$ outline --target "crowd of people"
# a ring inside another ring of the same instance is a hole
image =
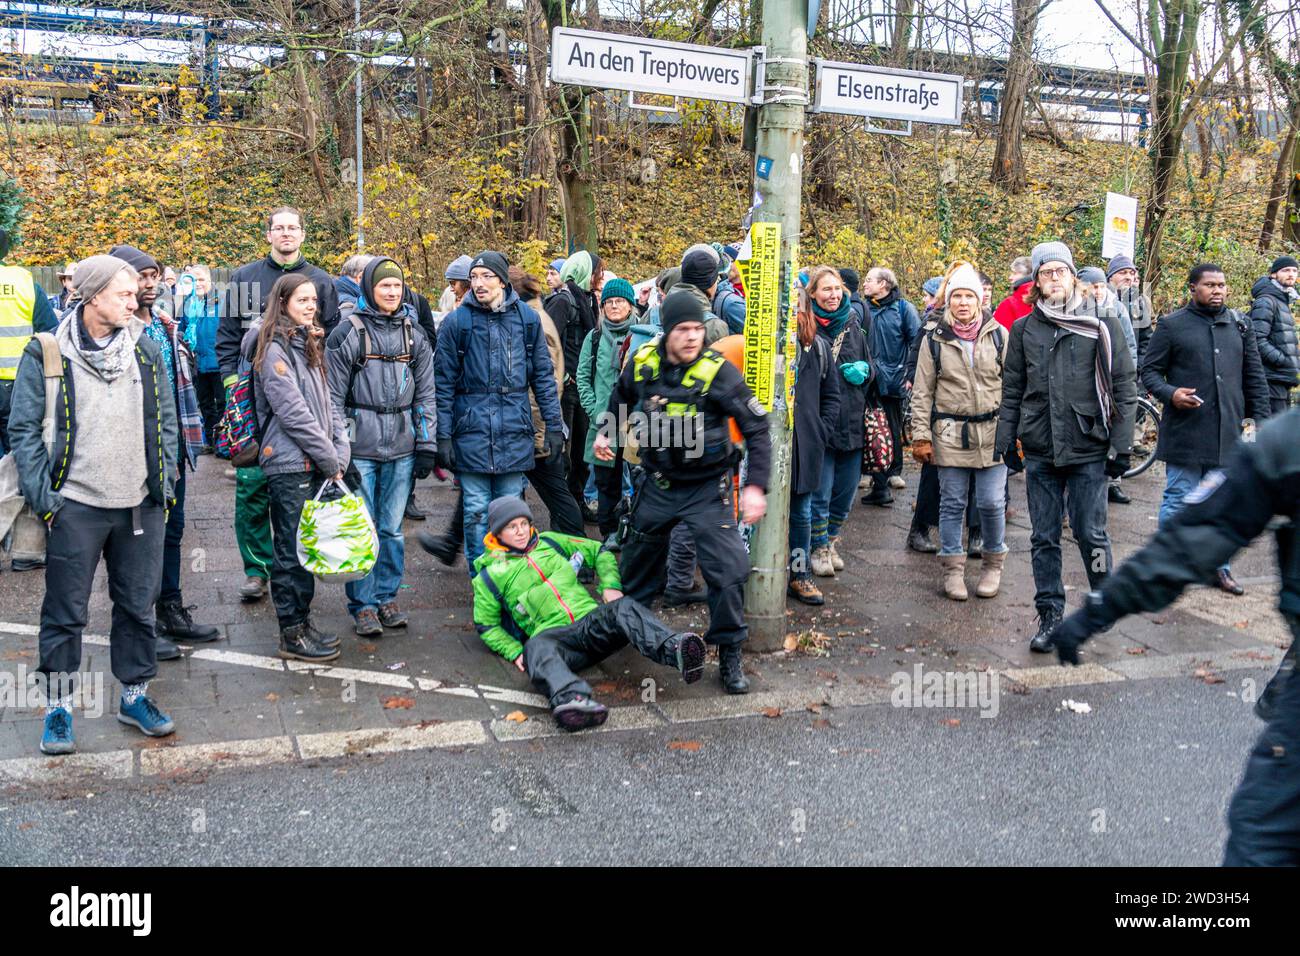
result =
[[[431,475],[456,482],[459,500],[446,530],[418,534],[420,546],[449,566],[464,558],[482,641],[544,689],[558,723],[570,730],[600,724],[608,714],[577,672],[628,644],[692,682],[702,676],[706,645],[716,646],[723,689],[745,694],[743,589],[750,568],[744,529],[763,519],[773,470],[768,411],[747,387],[741,366],[747,305],[735,245],[699,243],[652,279],[634,285],[593,252],[576,251],[534,276],[491,249],[452,260],[436,302],[414,290],[402,265],[387,256],[352,255],[335,278],[303,257],[308,223],[298,210],[282,206],[266,216],[266,253],[219,284],[201,263],[173,272],[144,250],[123,244],[65,267],[62,291],[47,297],[24,269],[0,266],[0,440],[16,466],[17,492],[48,529],[39,672],[56,677],[77,672],[91,586],[101,555],[110,575],[112,670],[124,689],[118,718],[158,737],[175,726],[147,693],[158,662],[181,656],[178,645],[219,639],[219,630],[194,622],[180,589],[186,475],[219,450],[222,414],[241,376],[252,382],[259,441],[257,462],[234,469],[234,531],[243,563],[242,600],[274,602],[281,658],[323,663],[340,657],[343,642],[312,621],[315,579],[299,564],[295,538],[305,501],[347,486],[365,500],[380,542],[373,570],[345,590],[356,636],[371,639],[409,624],[398,597],[405,575],[404,520],[424,520],[415,484]],[[995,305],[991,278],[964,260],[925,282],[914,306],[893,271],[819,265],[799,274],[787,596],[814,606],[828,599],[817,583],[844,569],[842,536],[859,492],[867,508],[893,508],[904,481],[904,453],[920,465],[913,522],[900,546],[936,556],[935,584],[952,601],[968,601],[967,559],[980,560],[976,597],[996,598],[1007,559],[1006,520],[1011,476],[1024,472],[1037,623],[1028,646],[1047,653],[1066,608],[1060,539],[1066,520],[1094,590],[1112,569],[1106,504],[1128,502],[1119,480],[1129,468],[1139,393],[1164,404],[1156,455],[1167,464],[1160,525],[1170,523],[1196,487],[1221,470],[1240,436],[1285,408],[1300,376],[1295,327],[1297,260],[1283,255],[1254,286],[1248,314],[1231,309],[1224,270],[1207,262],[1189,270],[1186,304],[1157,320],[1131,258],[1080,268],[1065,243],[1045,241],[1009,263],[1009,295]],[[69,687],[52,683],[42,751],[74,750]],[[650,610],[656,600],[666,607],[707,602],[706,633],[675,632]],[[538,529],[526,499],[531,491],[547,506],[548,529]],[[1211,583],[1235,595],[1243,592],[1225,563]],[[870,421],[880,421],[886,455],[873,445]]]

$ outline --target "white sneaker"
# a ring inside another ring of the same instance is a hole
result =
[[[822,577],[835,577],[835,571],[833,566],[829,547],[821,547],[813,550],[811,557],[811,568],[814,575]]]
[[[888,480],[888,484],[890,488],[898,490],[904,489],[907,486],[905,481],[900,475],[893,475]]]

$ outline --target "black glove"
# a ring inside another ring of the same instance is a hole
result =
[[[1003,462],[1010,473],[1018,473],[1024,470],[1024,463],[1014,441],[1000,453]]]
[[[416,450],[413,469],[413,476],[417,479],[427,478],[432,471],[438,464],[437,453],[422,449]]]
[[[451,441],[449,437],[439,441],[434,457],[434,462],[436,466],[446,471],[455,472],[455,459]]]
[[[1056,649],[1059,662],[1076,666],[1080,663],[1078,647],[1095,634],[1108,629],[1114,622],[1114,617],[1107,611],[1103,598],[1096,592],[1091,592],[1087,596],[1083,607],[1071,614],[1053,630],[1050,638]]]
[[[356,492],[360,490],[362,482],[360,474],[355,464],[355,461],[350,460],[348,466],[343,475],[343,481],[348,486],[351,491]]]
[[[545,449],[545,458],[552,459],[562,454],[564,445],[564,438],[561,432],[547,430],[544,441]]]
[[[1128,471],[1131,466],[1131,456],[1128,454],[1122,454],[1106,460],[1105,465],[1105,473],[1108,478],[1120,478]]]

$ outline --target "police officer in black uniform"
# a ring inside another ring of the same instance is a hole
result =
[[[1078,664],[1078,645],[1131,613],[1158,610],[1172,603],[1187,585],[1199,584],[1281,515],[1285,520],[1276,531],[1281,578],[1279,607],[1293,634],[1293,642],[1279,670],[1257,702],[1256,713],[1269,722],[1252,750],[1244,777],[1228,809],[1229,834],[1223,865],[1300,865],[1300,674],[1295,670],[1296,637],[1300,637],[1300,487],[1300,412],[1299,408],[1264,424],[1253,441],[1240,443],[1226,472],[1212,472],[1184,499],[1186,507],[1145,546],[1108,577],[1100,592],[1089,593],[1084,606],[1061,623],[1051,635],[1062,663]]]
[[[738,530],[731,478],[738,453],[731,441],[727,417],[735,419],[748,451],[747,483],[740,495],[740,515],[751,525],[764,515],[772,449],[765,412],[735,367],[716,351],[704,347],[706,313],[698,297],[683,289],[667,295],[660,309],[663,336],[630,355],[612,394],[592,451],[603,460],[614,459],[609,434],[623,420],[639,446],[643,469],[629,518],[630,524],[619,562],[625,595],[646,605],[664,588],[670,532],[682,520],[691,531],[708,592],[710,626],[704,640],[718,646],[722,684],[728,693],[743,694],[750,689],[742,669],[740,645],[748,635],[743,612],[743,588],[749,572],[748,556]]]

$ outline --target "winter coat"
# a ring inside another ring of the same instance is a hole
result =
[[[736,292],[725,279],[720,279],[710,305],[710,310],[714,316],[725,322],[729,334],[743,334],[746,318],[746,299]]]
[[[1036,305],[1031,313],[1011,327],[1003,376],[1003,397],[996,442],[997,449],[1004,450],[1019,437],[1025,456],[1054,463],[1058,467],[1099,461],[1131,451],[1137,392],[1134,366],[1117,318],[1105,317],[1111,344],[1112,418],[1109,429],[1104,422],[1095,385],[1096,348],[1100,340],[1065,331],[1047,320]]]
[[[437,374],[438,440],[452,442],[457,472],[500,474],[531,471],[534,466],[534,430],[529,391],[534,395],[548,432],[563,433],[562,419],[553,368],[537,313],[522,301],[509,285],[497,312],[479,303],[472,289],[440,325],[436,362]]]
[[[353,421],[352,458],[384,462],[393,461],[420,451],[435,451],[437,424],[433,350],[405,307],[390,315],[371,309],[363,300],[361,306],[329,335],[326,347],[327,380],[335,410],[344,421]],[[370,357],[363,357],[363,341],[352,320],[360,320],[366,329]],[[409,361],[391,361],[372,356],[401,356],[409,351]]]
[[[986,316],[983,320],[970,357],[965,343],[956,335],[948,321],[942,321],[930,334],[938,345],[939,367],[936,374],[933,351],[925,341],[920,349],[911,401],[913,441],[931,441],[936,465],[941,467],[986,468],[995,464],[997,418],[1002,396],[1002,378],[1010,334],[994,319]],[[946,417],[948,415],[987,418],[982,421],[964,421]]]
[[[995,320],[1005,329],[1009,330],[1015,322],[1032,311],[1032,306],[1027,302],[1027,298],[1033,287],[1033,279],[1026,278],[1013,288],[1011,293],[998,304],[993,314]]]
[[[1300,358],[1298,354],[1295,318],[1291,311],[1293,299],[1271,278],[1263,277],[1253,284],[1250,318],[1254,328],[1259,354],[1268,383],[1292,387],[1300,380]]]
[[[1254,334],[1248,323],[1233,310],[1224,308],[1216,312],[1191,304],[1160,319],[1150,342],[1142,365],[1142,383],[1163,405],[1156,457],[1174,465],[1220,468],[1224,466],[1241,433],[1242,420],[1250,417],[1260,423],[1270,415],[1269,393]],[[1174,390],[1183,387],[1193,388],[1205,404],[1193,409],[1177,409],[1172,402]]]
[[[623,345],[631,330],[632,324],[629,315],[628,327],[620,333],[604,334],[602,325],[588,334],[581,350],[576,382],[580,402],[589,419],[589,423],[585,440],[584,460],[589,464],[604,467],[613,467],[614,463],[596,459],[593,450],[594,441],[599,431],[600,417],[605,410],[622,368]],[[617,431],[610,429],[611,442],[617,445]]]
[[[261,432],[259,464],[265,476],[316,471],[328,477],[347,469],[350,459],[350,445],[345,421],[331,398],[324,369],[312,369],[308,364],[303,332],[296,332],[287,347],[282,338],[277,337],[268,344],[262,365],[255,377],[256,413]],[[243,347],[246,356],[255,353],[260,326],[254,326],[246,335]]]
[[[892,289],[882,300],[868,300],[870,317],[869,350],[874,359],[873,368],[877,378],[877,391],[882,396],[901,397],[905,392],[909,351],[920,335],[921,323],[915,307],[901,296],[897,289]]]
[[[475,561],[473,584],[473,617],[481,639],[492,651],[511,661],[524,651],[520,636],[526,639],[551,628],[569,626],[594,611],[598,605],[578,580],[574,561],[595,568],[601,590],[622,588],[616,556],[594,540],[549,532],[542,535],[535,534],[526,551],[513,551],[502,546],[489,534],[484,553]],[[490,577],[500,597],[499,601],[483,577]]]
[[[841,422],[841,391],[852,388],[842,378],[832,357],[830,342],[825,336],[817,335],[810,347],[798,346],[800,353],[796,386],[792,459],[792,494],[799,495],[816,491],[820,485],[828,437],[837,430]],[[851,318],[850,329],[857,324]]]
[[[827,448],[837,452],[859,452],[864,445],[865,411],[869,395],[879,384],[876,362],[868,345],[867,335],[850,316],[845,328],[846,333],[834,362],[836,367],[839,396],[839,414],[826,439]],[[868,378],[861,386],[850,385],[839,372],[840,366],[866,360],[870,366]],[[826,340],[834,355],[834,338],[819,323],[818,335]]]
[[[562,343],[557,330],[549,315],[542,306],[540,298],[533,298],[527,304],[536,311],[542,326],[543,334],[553,367],[553,375],[557,388],[557,394],[562,391],[565,368]],[[534,448],[536,453],[540,454],[545,451],[546,422],[540,411],[535,394],[530,390],[530,401],[534,430]]]
[[[325,272],[301,258],[290,266],[282,266],[269,256],[241,266],[232,273],[221,308],[216,343],[217,360],[224,380],[238,375],[242,341],[246,330],[264,314],[271,291],[278,279],[284,275],[301,272],[309,276],[317,291],[317,320],[329,335],[338,323],[338,300],[333,279]]]
[[[594,294],[583,289],[570,279],[555,292],[543,299],[543,305],[551,317],[560,336],[564,349],[567,381],[573,381],[578,367],[581,349],[587,335],[596,325],[598,308]]]
[[[220,372],[220,368],[217,356],[216,344],[220,318],[220,298],[213,293],[206,297],[192,295],[184,297],[180,304],[178,323],[180,332],[195,357],[196,371],[201,374]]]
[[[337,298],[340,319],[346,319],[356,308],[362,293],[359,284],[349,276],[341,276],[333,280]]]

